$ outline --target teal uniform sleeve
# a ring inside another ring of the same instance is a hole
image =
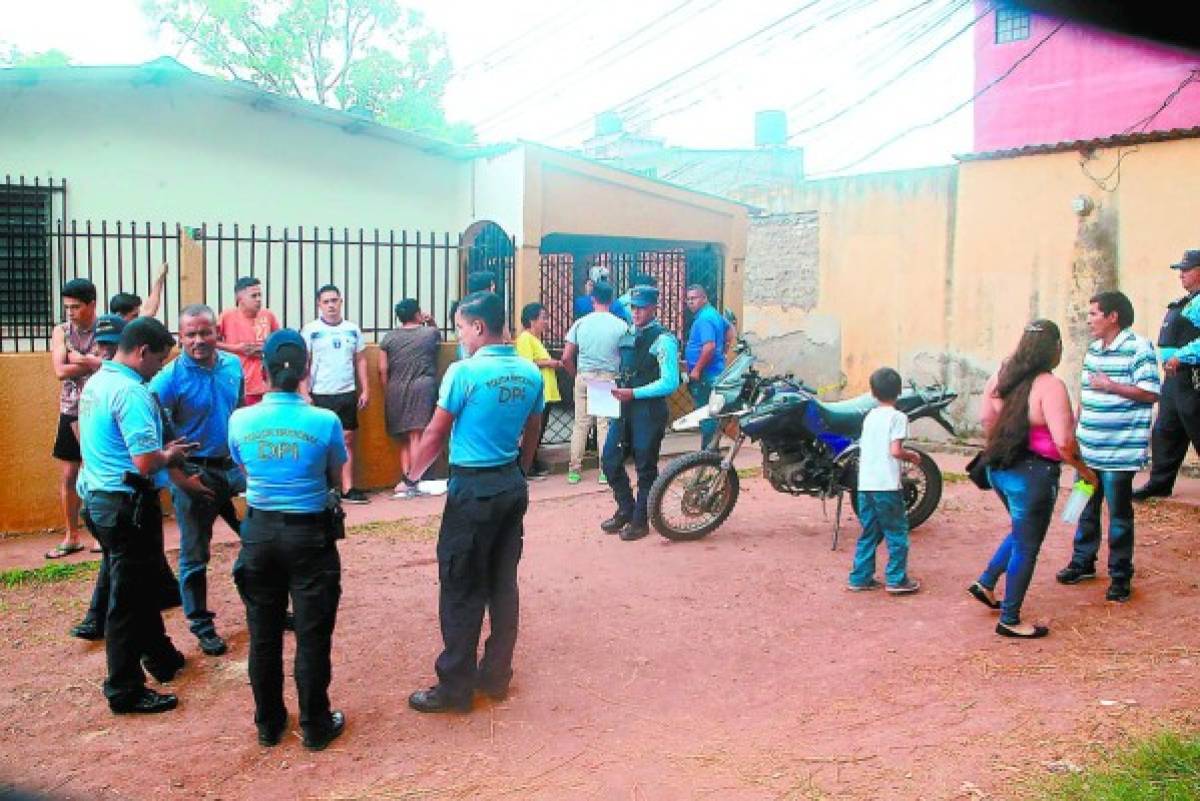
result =
[[[678,362],[679,358],[679,346],[673,335],[664,332],[655,341],[650,350],[651,354],[656,357],[659,367],[660,376],[655,382],[633,389],[633,398],[638,399],[665,398],[673,394],[678,388],[680,383]]]
[[[113,411],[118,428],[131,456],[136,456],[159,450],[162,446],[158,412],[148,392],[139,387],[138,391],[121,393],[115,405]]]
[[[1174,355],[1183,363],[1191,365],[1200,365],[1200,337],[1179,348]],[[1194,325],[1200,326],[1200,294],[1196,294],[1185,307],[1182,313],[1185,318]],[[1164,356],[1164,360],[1170,357]]]
[[[438,406],[457,418],[465,405],[468,393],[463,376],[464,372],[461,368],[461,363],[455,363],[450,365],[444,376],[439,389]]]

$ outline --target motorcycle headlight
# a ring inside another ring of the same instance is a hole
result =
[[[724,396],[720,394],[715,393],[710,396],[708,403],[708,410],[711,415],[715,416],[719,414],[726,404],[726,400]]]

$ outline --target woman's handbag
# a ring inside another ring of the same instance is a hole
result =
[[[968,477],[973,484],[981,490],[991,490],[992,486],[988,477],[987,470],[988,465],[982,457],[982,451],[978,451],[975,455],[966,465],[966,470]]]

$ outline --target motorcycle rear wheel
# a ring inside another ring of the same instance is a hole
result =
[[[720,526],[731,513],[739,494],[739,478],[734,468],[721,469],[722,454],[714,451],[702,451],[686,454],[666,464],[651,489],[648,501],[650,522],[661,535],[673,541],[690,541],[702,538]]]
[[[910,445],[906,445],[906,449],[916,451],[922,459],[919,466],[903,464],[901,482],[910,530],[915,529],[929,519],[939,504],[943,491],[943,477],[939,467],[929,454]],[[849,491],[852,509],[857,517],[857,483],[858,455],[856,453],[843,463],[844,474]]]

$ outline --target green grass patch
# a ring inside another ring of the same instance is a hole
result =
[[[11,589],[31,584],[46,584],[94,577],[98,570],[100,562],[96,560],[79,562],[48,564],[34,569],[11,569],[0,572],[0,587]]]
[[[352,526],[347,529],[347,536],[369,536],[380,537],[393,542],[429,542],[437,539],[440,523],[440,516],[412,519],[403,519],[391,521],[376,521]]]
[[[1040,801],[1194,801],[1200,797],[1200,735],[1183,736],[1165,731],[1121,750],[1102,754],[1096,765],[1081,773],[1052,779],[1035,797]]]
[[[942,475],[944,484],[953,484],[965,482],[970,479],[966,473],[951,471],[943,471]]]
[[[736,471],[739,478],[756,478],[762,476],[762,470],[761,466],[754,466],[750,467],[738,468]]]

